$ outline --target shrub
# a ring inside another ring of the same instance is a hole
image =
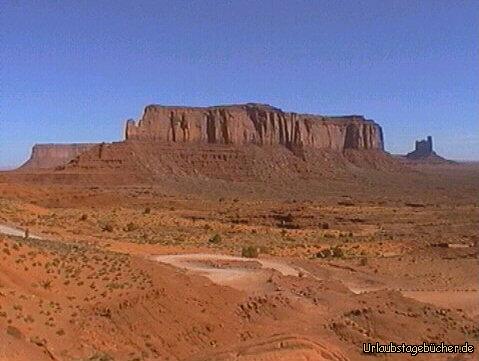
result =
[[[251,258],[257,258],[259,254],[258,249],[257,247],[253,246],[249,245],[251,246],[244,246],[242,249],[242,257]]]
[[[109,355],[105,353],[101,352],[102,353],[97,353],[88,358],[87,361],[113,361],[113,358]]]
[[[289,213],[285,216],[284,217],[284,221],[290,223],[294,221],[294,217],[293,216],[291,213]]]
[[[344,251],[338,246],[334,247],[331,247],[317,252],[316,257],[319,258],[326,258],[330,257],[339,258],[344,258]]]
[[[108,232],[112,232],[114,228],[112,224],[110,223],[106,223],[102,228],[102,230]]]
[[[139,227],[139,226],[132,222],[129,222],[124,229],[127,232],[129,232],[137,230]]]
[[[44,289],[50,289],[51,287],[51,280],[44,280],[46,281],[41,281],[40,284]]]
[[[150,207],[146,207],[143,213],[146,214],[150,214],[151,212],[151,208]]]
[[[221,239],[222,240],[220,235],[218,234],[216,234],[212,236],[208,241],[208,242],[213,244],[217,244],[221,243]]]
[[[88,219],[88,215],[86,214],[82,214],[80,218],[81,221],[86,221]]]
[[[342,258],[344,257],[344,253],[342,249],[338,246],[337,246],[333,248],[332,249],[332,255],[333,257]]]

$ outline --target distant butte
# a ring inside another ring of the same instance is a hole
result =
[[[411,152],[406,155],[406,158],[410,160],[421,161],[443,162],[448,161],[437,154],[433,149],[433,144],[432,137],[428,136],[425,140],[419,140],[415,142],[415,149]]]
[[[24,164],[20,166],[20,169],[48,169],[63,165],[67,163],[81,154],[97,145],[94,143],[71,143],[69,144],[37,144],[33,146],[31,156]]]

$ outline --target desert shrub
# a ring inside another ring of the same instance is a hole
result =
[[[150,207],[146,207],[143,213],[146,214],[150,214],[151,212],[151,208]]]
[[[212,236],[208,241],[208,242],[213,244],[217,244],[221,243],[222,240],[220,235],[218,234],[216,234]]]
[[[290,213],[289,213],[285,216],[284,217],[284,221],[287,222],[293,222],[294,220],[294,218],[292,214]]]
[[[81,221],[86,221],[88,219],[88,215],[86,214],[82,214],[80,218]]]
[[[251,246],[244,246],[242,249],[242,257],[251,258],[257,258],[259,254],[258,249],[257,247],[253,246],[249,245]]]
[[[316,257],[319,258],[326,258],[330,257],[339,258],[344,258],[344,251],[338,246],[334,246],[336,247],[331,247],[320,251],[316,253]]]
[[[325,223],[327,222],[323,223],[322,222],[321,227],[323,229],[328,229],[330,228],[329,223]]]
[[[103,231],[109,232],[113,232],[114,228],[112,224],[110,223],[106,223],[102,228]]]
[[[88,358],[87,361],[113,361],[114,359],[109,355],[105,353],[101,352],[102,353],[97,353]]]
[[[325,233],[323,236],[326,238],[336,238],[336,234],[332,233]]]
[[[332,256],[338,258],[342,258],[344,257],[344,253],[342,249],[338,246],[332,248]]]
[[[366,266],[368,262],[367,258],[361,258],[360,261],[360,266]]]
[[[40,284],[44,289],[50,289],[51,287],[51,282],[52,284],[51,280],[44,280],[46,281],[41,281]]]
[[[128,232],[134,231],[138,229],[139,227],[138,225],[132,222],[129,222],[124,228],[125,231]]]
[[[426,207],[425,204],[419,203],[405,203],[406,206],[414,208],[422,208]]]

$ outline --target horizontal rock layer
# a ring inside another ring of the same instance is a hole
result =
[[[292,149],[307,147],[340,151],[347,149],[370,149],[383,150],[383,139],[381,127],[373,121],[357,115],[333,117],[286,112],[268,105],[256,104],[220,106],[202,108],[198,107],[177,107],[153,105],[146,107],[142,118],[137,122],[129,119],[126,124],[125,137],[127,141],[147,141],[222,144],[240,145],[245,144],[268,145],[282,145]]]
[[[92,143],[75,143],[71,144],[37,144],[33,146],[31,156],[20,168],[23,169],[43,169],[52,168],[63,165],[67,163],[79,155],[92,148],[98,144]]]

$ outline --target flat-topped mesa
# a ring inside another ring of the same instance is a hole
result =
[[[93,143],[73,143],[69,144],[37,144],[33,146],[31,156],[19,169],[41,169],[54,168],[63,165],[67,163],[79,155],[98,145]]]
[[[267,145],[282,145],[290,148],[307,147],[340,151],[347,149],[368,149],[383,150],[383,137],[381,127],[373,121],[357,115],[334,117],[286,112],[268,105],[249,103],[248,104],[205,107],[186,107],[151,105],[146,107],[142,118],[137,122],[128,119],[125,130],[125,139],[129,141],[182,142],[242,145],[246,144]]]

